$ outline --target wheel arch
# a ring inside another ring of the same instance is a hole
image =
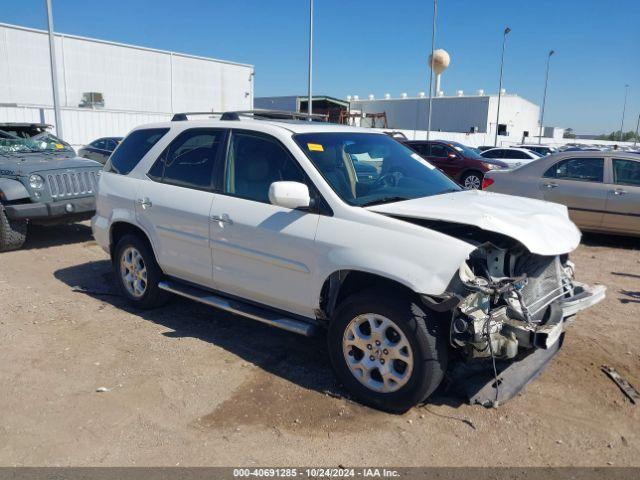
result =
[[[120,239],[124,236],[128,234],[136,235],[148,244],[157,262],[158,260],[156,252],[148,234],[143,229],[136,225],[127,221],[119,220],[112,223],[109,230],[109,252],[112,259],[113,259],[115,252],[115,248]]]
[[[329,320],[339,304],[350,295],[373,288],[383,289],[389,292],[398,292],[418,298],[418,294],[410,285],[384,275],[363,270],[353,269],[336,270],[328,276],[324,281],[320,292],[319,305],[320,313],[319,317],[325,320]]]

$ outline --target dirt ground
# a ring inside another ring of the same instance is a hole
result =
[[[92,241],[90,229],[85,225],[31,229],[28,244],[20,251],[0,254],[0,465],[142,466],[252,465],[399,466],[591,465],[640,466],[640,405],[634,406],[599,369],[603,363],[614,367],[635,386],[640,388],[640,241],[602,236],[587,236],[573,256],[579,280],[608,286],[608,299],[582,315],[570,326],[563,348],[547,370],[516,398],[496,409],[465,405],[442,396],[399,417],[369,409],[347,399],[331,373],[323,337],[307,339],[176,298],[167,308],[150,312],[133,311],[114,293],[110,265],[104,252]],[[73,287],[87,288],[91,293],[74,292]]]

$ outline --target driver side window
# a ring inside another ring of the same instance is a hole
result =
[[[270,185],[277,181],[290,181],[306,183],[305,177],[298,163],[278,141],[268,136],[255,133],[233,131],[230,142],[227,157],[224,192],[231,195],[263,203],[270,203],[268,195]]]

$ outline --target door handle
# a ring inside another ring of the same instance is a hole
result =
[[[211,218],[212,220],[217,222],[226,223],[232,226],[233,222],[227,213],[220,215],[212,215]]]
[[[544,183],[543,185],[547,188],[551,189],[552,188],[557,188],[558,186],[558,184],[552,183]]]
[[[622,196],[626,194],[627,192],[625,190],[619,189],[615,189],[617,190],[613,190],[612,193],[617,196]]]
[[[141,206],[143,210],[146,210],[148,208],[152,207],[152,202],[146,197],[137,200],[137,203]]]

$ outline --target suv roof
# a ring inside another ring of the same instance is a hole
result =
[[[200,115],[211,115],[212,118],[201,120],[184,120],[189,113],[173,115],[175,119],[177,115],[181,115],[176,120],[151,124],[147,124],[137,129],[158,128],[169,128],[188,122],[190,127],[207,127],[218,126],[226,128],[240,128],[250,125],[267,125],[277,127],[295,133],[328,132],[337,132],[346,131],[368,133],[373,133],[383,135],[385,133],[370,128],[349,126],[324,122],[301,120],[294,118],[269,118],[261,116],[254,116],[246,115],[245,112],[225,112],[228,113],[239,113],[235,118],[219,112],[208,112],[198,113]]]

